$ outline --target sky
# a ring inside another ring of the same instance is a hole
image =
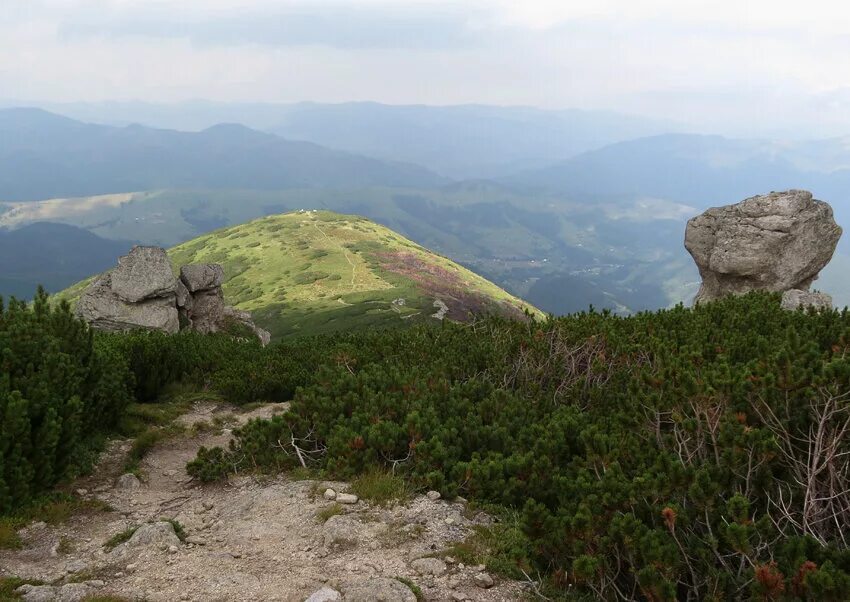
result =
[[[830,0],[487,0],[15,0],[0,0],[0,98],[50,102],[121,100],[172,102],[193,99],[263,102],[338,102],[368,100],[388,103],[529,105],[546,108],[607,109],[680,121],[707,130],[747,133],[792,131],[822,135],[850,135],[850,2]]]

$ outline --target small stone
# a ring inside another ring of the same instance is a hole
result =
[[[90,580],[85,582],[88,586],[95,588],[101,588],[105,586],[105,582],[102,580]]]
[[[450,525],[450,526],[455,524],[455,519],[452,517],[447,517],[444,522],[446,523],[444,524]]]
[[[141,486],[140,480],[134,475],[130,473],[125,473],[117,479],[115,487],[120,490],[131,491],[139,489]]]
[[[167,550],[169,554],[177,554],[179,550],[177,546],[173,545],[170,545]]]
[[[327,586],[326,585],[309,596],[304,602],[332,602],[342,600],[342,596],[340,592]]]
[[[442,497],[441,496],[440,492],[432,490],[433,491],[428,491],[426,494],[427,498],[432,501],[436,501],[440,499]]]
[[[359,499],[356,495],[352,494],[344,493],[339,493],[336,497],[336,501],[342,504],[352,505],[358,503]]]
[[[242,557],[242,553],[237,551],[233,551],[229,552],[230,556],[235,559],[238,559]]]
[[[447,564],[452,564],[456,563],[456,559],[452,556],[446,556],[444,559]]]
[[[465,504],[469,502],[468,501],[466,498],[459,496],[457,496],[454,501],[461,504]]]
[[[446,563],[439,559],[435,558],[420,558],[410,563],[411,568],[419,574],[425,576],[425,575],[442,576],[447,570]]]
[[[42,529],[46,527],[46,523],[43,521],[38,521],[33,523],[32,523],[29,528],[31,530],[38,530]]]
[[[186,543],[199,546],[203,546],[207,544],[206,540],[198,536],[188,536],[186,539]]]
[[[477,586],[484,589],[488,589],[494,586],[494,582],[493,578],[487,573],[479,572],[474,577],[474,581]]]
[[[333,489],[329,488],[325,490],[323,495],[324,499],[331,501],[336,499],[337,498],[337,494]]]
[[[455,602],[464,602],[469,599],[466,595],[460,592],[452,592],[451,599]]]
[[[80,496],[84,496],[88,494],[88,490],[83,488],[81,488],[76,490],[76,494]]]

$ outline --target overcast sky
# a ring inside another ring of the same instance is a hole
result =
[[[227,101],[326,101],[372,100],[390,103],[456,104],[461,103],[518,104],[557,108],[611,109],[674,119],[703,126],[780,130],[788,124],[818,133],[850,134],[850,3],[845,1],[725,0],[291,0],[0,0],[0,98],[48,101],[121,100],[175,101],[200,98]]]

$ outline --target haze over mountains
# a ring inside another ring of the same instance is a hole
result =
[[[7,201],[27,201],[62,196],[78,196],[153,189],[186,187],[273,189],[371,185],[424,186],[439,185],[445,179],[419,166],[378,160],[323,148],[311,143],[290,141],[235,124],[220,124],[198,132],[183,132],[138,126],[116,127],[83,123],[40,110],[24,108],[0,110],[0,198]]]
[[[625,311],[656,308],[692,298],[698,279],[682,244],[685,220],[705,209],[773,190],[804,187],[833,205],[839,224],[850,224],[850,138],[801,141],[768,141],[682,133],[678,125],[612,113],[475,106],[437,107],[380,105],[376,103],[273,105],[233,105],[209,103],[170,105],[127,103],[67,105],[69,111],[110,125],[86,123],[33,108],[0,109],[0,226],[13,229],[36,222],[54,221],[82,228],[105,239],[173,245],[213,230],[273,213],[314,208],[364,215],[472,269],[542,309],[560,314],[593,306]],[[837,304],[850,303],[850,286],[841,272],[850,264],[850,244],[845,240],[819,286],[834,293]],[[248,125],[209,125],[219,119],[240,119]],[[148,125],[175,125],[200,131],[163,130]],[[44,203],[53,197],[80,199]]]

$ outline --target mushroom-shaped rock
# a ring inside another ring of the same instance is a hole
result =
[[[811,283],[831,259],[842,231],[835,221],[831,207],[827,203],[814,199],[808,191],[792,190],[751,197],[737,204],[709,209],[688,222],[685,238],[685,246],[698,266],[703,281],[695,302],[711,301],[730,294],[743,294],[753,290],[783,292],[792,289],[807,291]]]

